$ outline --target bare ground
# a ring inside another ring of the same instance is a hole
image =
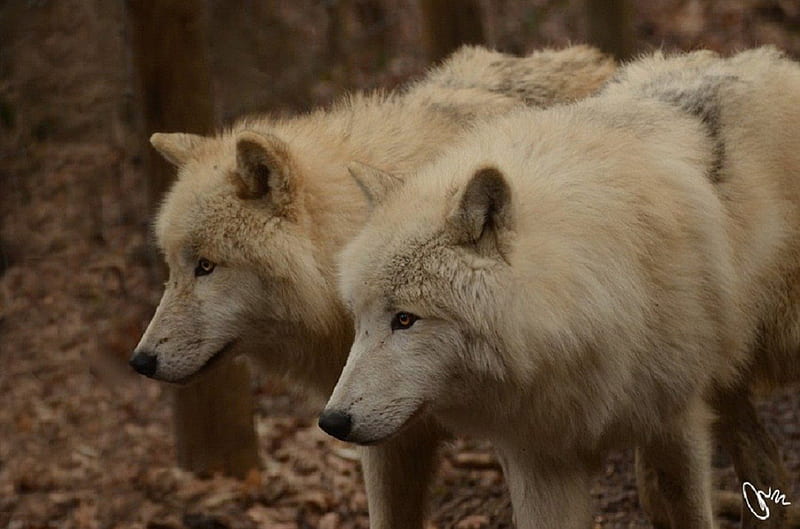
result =
[[[11,0],[0,3],[0,393],[0,528],[129,529],[367,528],[366,501],[353,448],[326,437],[315,425],[315,414],[273,380],[254,380],[258,397],[257,424],[263,468],[242,482],[221,477],[200,480],[174,467],[169,388],[130,374],[125,363],[160,295],[157,267],[152,266],[142,159],[146,148],[131,70],[122,3],[93,0]],[[409,0],[377,17],[362,10],[351,14],[348,64],[325,64],[325,12],[316,2],[275,2],[251,12],[254,3],[210,1],[217,26],[212,30],[218,117],[223,122],[251,110],[293,111],[331,100],[345,88],[391,86],[424,69],[416,10]],[[727,52],[758,43],[775,43],[797,57],[800,52],[800,6],[794,1],[697,2],[669,0],[639,8],[635,25],[642,48],[661,45],[686,49],[703,46]],[[468,529],[510,527],[510,506],[498,467],[487,446],[460,440],[448,448],[434,489],[430,527]],[[584,33],[579,2],[485,1],[489,42],[508,50],[524,51],[542,45],[580,41]],[[611,454],[593,488],[596,505],[596,528],[649,527],[635,499],[630,453]],[[793,479],[787,498],[800,504],[800,388],[794,386],[759,402],[759,411],[781,447]],[[737,485],[727,460],[718,457],[715,475],[720,486],[735,492]],[[379,30],[389,33],[383,50],[371,47]],[[723,520],[723,528],[736,527],[734,520]]]

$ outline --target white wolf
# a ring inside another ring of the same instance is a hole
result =
[[[287,119],[247,118],[216,138],[181,134],[155,134],[151,143],[179,168],[178,180],[164,201],[156,223],[156,236],[171,271],[162,299],[130,362],[141,373],[165,381],[186,381],[225,354],[250,353],[271,373],[289,376],[320,401],[328,397],[342,369],[352,341],[353,324],[336,293],[335,255],[360,228],[368,215],[365,200],[348,174],[347,165],[353,159],[404,175],[431,160],[478,119],[505,113],[523,104],[541,106],[577,99],[595,92],[614,71],[614,63],[594,49],[578,46],[558,51],[547,49],[519,59],[481,48],[464,48],[419,82],[396,94],[357,95],[331,109]],[[389,445],[364,451],[364,465],[372,528],[412,529],[422,527],[424,498],[439,437],[435,426],[416,428]]]
[[[518,528],[584,528],[591,525],[590,479],[606,449],[637,445],[640,468],[653,477],[646,492],[658,526],[685,529],[714,527],[709,480],[709,412],[707,400],[761,380],[776,383],[799,378],[800,364],[800,68],[771,49],[758,49],[724,60],[704,52],[668,59],[659,53],[626,67],[600,96],[549,110],[524,110],[477,128],[467,139],[404,183],[370,168],[358,168],[356,176],[378,206],[363,232],[350,243],[340,258],[342,297],[354,311],[357,335],[346,365],[319,425],[341,439],[363,444],[381,443],[429,416],[452,431],[491,439],[499,453],[510,488]]]

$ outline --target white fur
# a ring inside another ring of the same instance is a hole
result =
[[[154,134],[153,145],[178,167],[178,180],[165,199],[156,223],[156,234],[171,272],[162,300],[136,351],[157,354],[156,379],[181,382],[195,375],[228,343],[229,354],[250,353],[270,374],[287,375],[301,388],[320,401],[329,395],[339,375],[352,341],[352,319],[337,297],[334,257],[367,220],[366,201],[346,169],[352,160],[403,175],[430,161],[479,119],[506,113],[524,104],[540,106],[577,99],[593,93],[614,71],[613,63],[594,49],[578,46],[559,51],[545,50],[520,59],[477,47],[463,48],[416,84],[394,94],[355,95],[333,108],[285,119],[249,117],[218,136],[207,138],[182,134]],[[424,498],[440,433],[434,424],[412,430],[392,444],[366,451],[364,461],[372,528],[414,529],[422,526]],[[202,257],[216,264],[213,273],[195,278],[194,269]]]
[[[393,434],[431,416],[454,431],[491,439],[504,463],[519,528],[585,527],[590,523],[589,479],[603,453],[611,447],[637,446],[641,467],[657,475],[668,528],[713,528],[709,488],[709,397],[760,380],[778,382],[798,376],[800,248],[800,68],[773,50],[758,49],[724,60],[704,52],[669,58],[657,54],[628,65],[601,95],[570,105],[543,111],[523,110],[477,129],[466,139],[390,194],[341,256],[341,293],[356,315],[356,340],[327,409],[350,413],[354,425],[348,439],[360,443],[391,442]],[[391,330],[390,323],[397,312],[411,312],[420,318],[411,328]]]

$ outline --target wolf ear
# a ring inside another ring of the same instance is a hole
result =
[[[168,161],[176,166],[180,166],[186,163],[191,157],[193,151],[199,146],[207,141],[207,138],[199,135],[186,133],[154,133],[150,138],[151,145]]]
[[[381,203],[390,192],[402,184],[402,180],[392,174],[360,162],[354,161],[348,165],[347,169],[367,199],[368,204],[372,208]]]
[[[240,197],[247,199],[258,199],[268,197],[275,205],[285,206],[289,204],[294,195],[296,172],[288,149],[288,145],[280,139],[270,134],[262,134],[251,131],[244,131],[239,133],[236,139],[236,172],[238,179]]]
[[[468,183],[457,208],[450,220],[450,224],[455,231],[457,238],[463,243],[476,245],[480,251],[494,246],[500,252],[496,235],[511,226],[511,192],[505,178],[499,170],[493,167],[478,169]]]

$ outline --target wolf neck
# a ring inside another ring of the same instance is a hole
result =
[[[349,181],[346,166],[354,160],[402,175],[408,174],[435,156],[452,136],[465,127],[463,120],[457,120],[440,107],[407,95],[395,95],[371,94],[367,95],[356,95],[328,110],[316,112],[278,124],[279,135],[283,134],[292,147],[312,156],[303,159],[330,159],[332,171]],[[326,181],[319,184],[327,186],[332,175],[307,175],[311,179],[322,176]]]
[[[360,229],[367,217],[367,202],[347,170],[347,165],[356,160],[403,177],[434,158],[442,147],[467,125],[456,121],[436,107],[402,96],[373,95],[355,96],[327,111],[319,111],[300,117],[276,123],[272,132],[288,143],[295,160],[300,164],[303,181],[302,206],[309,216],[309,229],[316,230],[316,247],[321,250],[321,259],[332,266],[332,259]]]
[[[300,228],[309,237],[323,281],[314,300],[307,302],[325,305],[324,311],[331,319],[325,333],[296,329],[284,329],[293,339],[279,341],[293,344],[291,350],[281,351],[279,357],[296,359],[287,365],[271,365],[270,371],[282,371],[327,397],[332,389],[345,362],[352,342],[352,324],[336,293],[336,257],[349,240],[357,234],[368,216],[366,199],[347,171],[349,162],[357,161],[400,174],[407,174],[435,156],[439,146],[460,130],[459,126],[448,122],[440,112],[422,105],[401,104],[400,98],[375,95],[356,98],[327,112],[318,112],[265,126],[266,131],[286,142],[297,167],[300,182],[299,207],[302,211]]]

